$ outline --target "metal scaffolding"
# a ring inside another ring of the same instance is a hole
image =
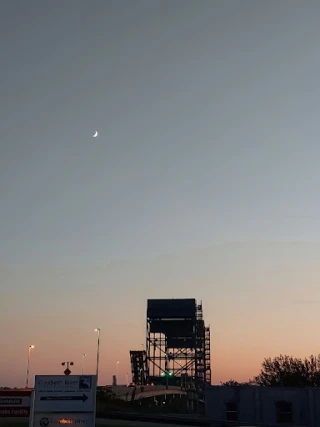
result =
[[[148,300],[147,315],[146,348],[146,373],[147,381],[154,384],[179,385],[186,387],[194,387],[202,390],[206,384],[211,384],[210,341],[210,328],[204,325],[202,303],[198,305],[195,299],[168,299],[166,300]]]

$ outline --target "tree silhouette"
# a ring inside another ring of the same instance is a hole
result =
[[[219,383],[223,386],[233,386],[231,387],[240,386],[245,386],[254,385],[253,381],[243,382],[239,382],[232,379],[228,380],[230,381],[222,382]]]
[[[320,386],[320,355],[316,356],[311,355],[309,358],[301,359],[285,355],[281,355],[273,359],[269,358],[264,359],[260,374],[256,376],[250,381],[242,383],[232,380],[222,383],[223,386],[246,386],[250,385],[269,386],[300,387],[315,387]]]
[[[273,359],[269,358],[265,359],[262,364],[262,368],[260,374],[254,377],[254,381],[257,385],[266,386],[309,387],[320,385],[320,356],[314,356],[312,355],[308,358],[303,359],[295,358],[285,355],[281,355]]]

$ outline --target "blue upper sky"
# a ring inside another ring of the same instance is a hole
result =
[[[1,32],[0,45],[3,61],[0,72],[1,96],[0,110],[1,118],[0,184],[1,204],[0,252],[2,261],[8,264],[89,262],[111,258],[143,257],[147,255],[172,252],[188,247],[209,245],[221,240],[272,239],[313,239],[319,237],[318,164],[319,153],[319,34],[317,18],[320,7],[316,2],[302,8],[300,1],[168,1],[93,1],[21,2],[13,1],[1,3]],[[95,140],[90,137],[96,128],[101,135]]]

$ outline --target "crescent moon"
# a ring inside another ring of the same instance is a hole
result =
[[[93,134],[93,136],[95,139],[98,135],[98,131],[94,131],[96,132]]]

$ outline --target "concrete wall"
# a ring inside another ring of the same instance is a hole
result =
[[[236,402],[238,411],[238,423],[250,425],[266,425],[270,426],[285,425],[282,423],[278,422],[276,403],[280,401],[292,402],[292,426],[320,427],[320,389],[314,388],[309,389],[295,388],[257,387],[250,386],[238,387],[212,386],[206,390],[206,410],[207,418],[211,421],[226,422],[226,404],[229,402]]]
[[[254,423],[254,413],[251,409],[254,407],[255,391],[255,387],[226,387],[214,386],[206,390],[205,400],[207,417],[211,420],[221,421],[226,420],[226,406],[227,402],[234,401],[238,402],[238,419],[244,419],[247,421]]]
[[[277,413],[275,405],[277,401],[287,401],[292,403],[292,411],[293,425],[301,426],[305,426],[309,425],[308,391],[308,389],[302,389],[258,387],[256,389],[259,395],[258,399],[260,402],[260,419],[262,423],[269,424],[277,424]]]

